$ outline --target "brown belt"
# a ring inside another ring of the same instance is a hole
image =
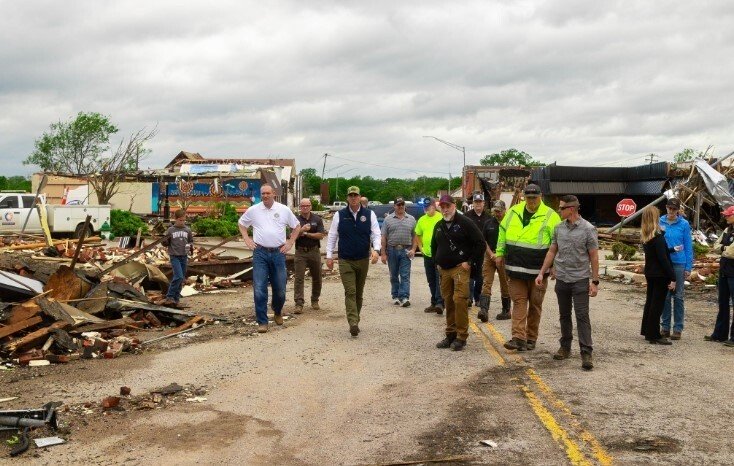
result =
[[[299,247],[295,248],[299,251],[306,252],[308,252],[312,250],[319,249],[319,246],[313,246],[311,247]]]

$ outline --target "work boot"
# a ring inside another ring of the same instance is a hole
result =
[[[525,340],[521,340],[517,338],[513,338],[507,342],[503,345],[506,349],[510,350],[525,351],[527,350],[527,345]]]
[[[511,318],[511,299],[508,297],[501,297],[502,307],[502,312],[496,315],[496,320],[507,320]]]
[[[671,340],[680,340],[682,335],[681,332],[677,331],[673,331],[672,335],[670,337]]]
[[[314,310],[320,310],[320,308],[319,301],[312,301],[311,304],[311,308]]]
[[[449,348],[451,345],[456,339],[456,335],[457,334],[453,333],[451,334],[447,334],[445,338],[443,340],[436,344],[437,349],[438,348]]]
[[[527,340],[526,346],[528,351],[533,350],[535,349],[536,345],[536,341],[532,340]]]
[[[303,305],[296,305],[294,310],[294,314],[302,314],[303,312]]]
[[[360,330],[357,324],[350,324],[350,332],[351,336],[356,337],[357,337],[360,332]]]
[[[583,352],[581,353],[582,361],[582,367],[583,369],[588,371],[593,369],[592,353],[588,352]]]
[[[408,298],[405,298],[401,299],[401,307],[409,307],[411,304]]]
[[[436,307],[435,305],[431,305],[427,307],[424,310],[425,313],[431,313],[436,312]]]
[[[660,333],[663,338],[670,338],[671,335],[670,330],[666,330],[662,329]]]
[[[484,322],[488,322],[488,314],[491,296],[482,295],[480,298],[479,305],[480,308],[477,317],[480,321]]]
[[[444,310],[443,306],[440,305],[436,305],[434,309],[435,311],[438,315],[442,315]]]
[[[176,306],[176,302],[173,300],[169,298],[167,298],[159,304],[162,306],[169,307],[174,307]]]
[[[260,333],[264,333],[268,332],[268,325],[266,324],[259,324],[258,327],[257,332]]]
[[[284,321],[283,317],[279,314],[275,314],[274,316],[274,320],[277,325],[283,325]]]
[[[466,345],[466,341],[458,339],[456,339],[450,344],[450,349],[454,351],[462,351]]]
[[[564,348],[565,347],[560,347],[557,352],[553,355],[553,359],[556,360],[564,360],[569,358],[570,356],[570,349]]]

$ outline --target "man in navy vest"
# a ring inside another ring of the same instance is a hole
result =
[[[333,270],[334,261],[332,256],[335,247],[338,243],[339,270],[345,293],[345,301],[346,313],[351,335],[355,338],[359,333],[360,313],[363,301],[363,292],[370,261],[373,265],[378,261],[381,242],[381,233],[375,212],[360,205],[360,189],[356,186],[350,186],[347,191],[348,195],[348,206],[334,215],[328,235],[326,250],[326,265],[329,270]],[[370,251],[370,239],[374,250]]]

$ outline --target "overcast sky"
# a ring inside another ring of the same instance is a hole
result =
[[[317,166],[320,174],[323,153],[328,153],[327,174],[413,177],[461,172],[462,153],[424,136],[431,135],[466,147],[466,164],[476,164],[483,155],[515,147],[542,161],[568,165],[633,165],[645,162],[644,156],[652,151],[666,161],[686,146],[701,150],[711,145],[718,156],[734,150],[734,2],[725,1],[480,1],[476,2],[416,1],[246,1],[190,2],[0,1],[0,153],[5,175],[27,175],[36,168],[21,164],[50,123],[71,118],[81,111],[105,113],[121,130],[113,140],[144,127],[159,127],[143,165],[159,169],[181,150],[201,153],[206,157],[295,157],[298,170]]]

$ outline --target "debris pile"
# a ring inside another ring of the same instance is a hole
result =
[[[67,265],[65,258],[37,257],[38,245],[24,252],[17,246],[27,246],[18,241],[0,254],[0,357],[15,364],[31,366],[66,363],[76,359],[95,358],[116,358],[124,352],[134,352],[145,346],[224,318],[210,316],[206,313],[159,305],[166,293],[169,279],[162,270],[168,258],[164,248],[152,249],[158,242],[138,250],[99,247],[94,242],[86,243],[78,242],[82,247],[72,255],[71,264]],[[189,277],[183,295],[242,285],[241,277],[250,270],[246,269],[227,276],[220,276],[212,272]],[[162,336],[142,341],[135,334],[145,329],[161,332]],[[55,249],[63,257],[68,250],[65,242],[57,242]],[[204,261],[217,262],[217,256],[201,249]],[[236,260],[237,266],[243,268],[243,261]]]

